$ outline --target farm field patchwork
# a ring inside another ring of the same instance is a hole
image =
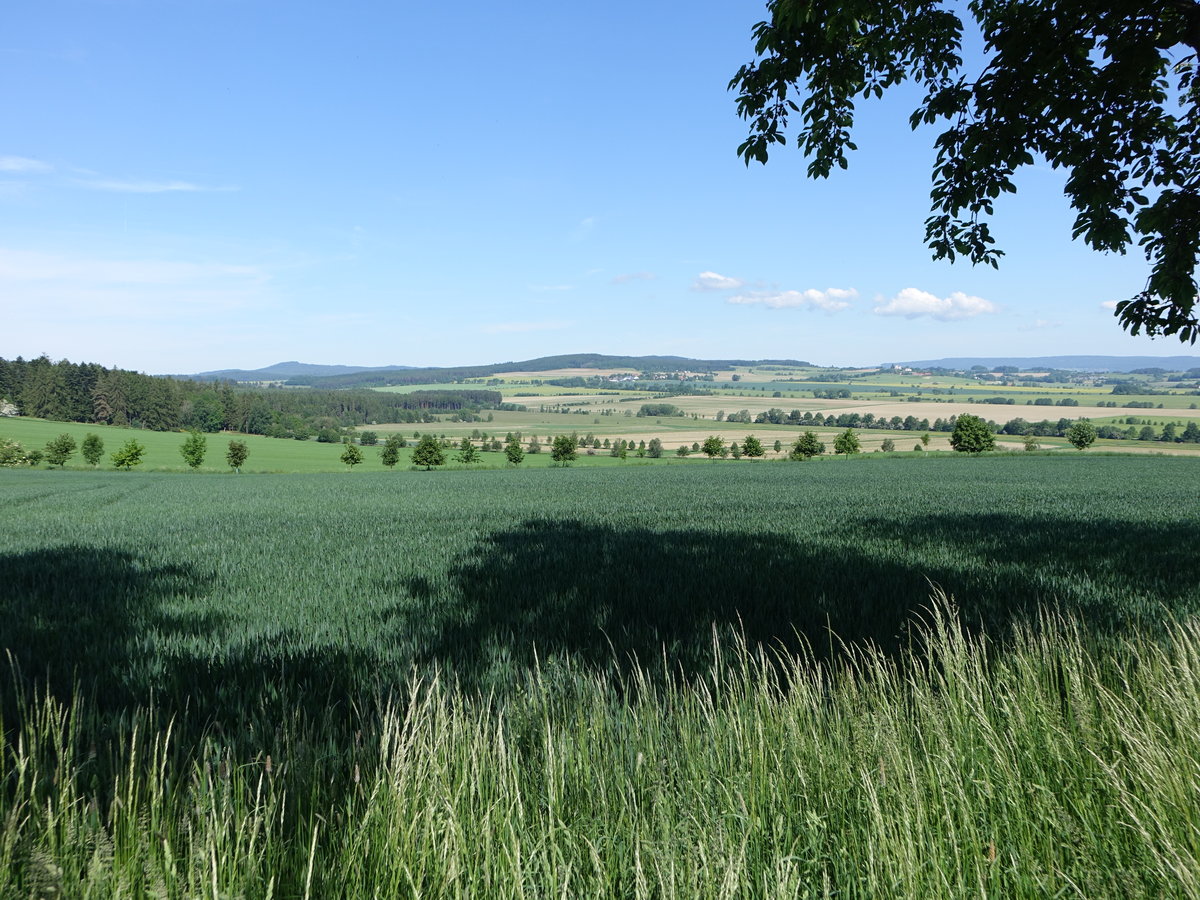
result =
[[[383,896],[794,896],[808,883],[851,896],[957,896],[977,890],[1032,897],[1083,884],[1088,896],[1160,896],[1200,878],[1187,811],[1200,758],[1187,724],[1200,714],[1200,639],[1191,623],[1200,609],[1194,459],[1031,456],[597,468],[203,478],[151,473],[0,471],[0,581],[5,593],[0,639],[17,668],[3,688],[5,785],[0,806],[0,894],[81,893],[85,884],[100,895]]]

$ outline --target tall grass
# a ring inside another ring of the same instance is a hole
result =
[[[1004,652],[962,629],[944,607],[915,632],[913,650],[897,658],[859,649],[834,662],[734,648],[690,687],[634,671],[635,688],[583,670],[534,675],[527,693],[496,705],[439,681],[413,681],[383,704],[381,716],[360,731],[301,717],[282,725],[283,754],[258,753],[253,732],[217,733],[192,747],[179,744],[175,724],[151,708],[132,711],[115,729],[80,702],[37,699],[0,746],[7,777],[0,799],[0,896],[142,897],[915,897],[1012,896],[1151,897],[1200,895],[1200,743],[1200,629],[1193,622],[1171,625],[1166,643],[1124,638],[1098,659],[1084,634],[1069,621],[1020,630]]]

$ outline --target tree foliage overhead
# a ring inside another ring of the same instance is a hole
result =
[[[1189,0],[975,0],[966,4],[986,43],[982,72],[965,73],[961,54],[963,21],[945,0],[769,0],[770,19],[754,26],[756,60],[742,67],[729,84],[738,94],[738,111],[750,124],[750,134],[737,151],[747,161],[766,162],[773,144],[785,144],[789,118],[797,117],[796,143],[810,159],[809,177],[827,177],[834,167],[846,168],[856,102],[912,79],[926,94],[910,118],[911,126],[940,123],[926,240],[936,257],[996,265],[1000,255],[988,226],[999,195],[1015,192],[1014,172],[1039,157],[1068,172],[1065,192],[1076,215],[1072,234],[1096,250],[1123,252],[1136,242],[1151,266],[1143,291],[1116,306],[1121,325],[1134,334],[1171,335],[1193,343],[1200,334],[1196,308],[1200,226],[1200,89],[1194,75],[1200,44],[1200,2]]]

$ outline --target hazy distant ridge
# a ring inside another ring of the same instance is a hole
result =
[[[376,367],[310,364],[293,361],[286,361],[256,370],[229,369],[204,372],[184,377],[200,380],[260,381],[284,380],[298,376],[327,376],[348,375],[372,371],[388,371],[403,370],[411,367],[395,365]]]
[[[675,356],[624,356],[589,353],[576,353],[497,363],[442,367],[325,365],[289,361],[254,370],[230,369],[209,371],[183,377],[205,380],[224,380],[246,382],[281,381],[327,387],[346,387],[358,385],[429,381],[434,382],[483,377],[508,371],[545,371],[557,369],[635,369],[645,371],[681,371],[710,372],[735,366],[783,365],[806,367],[809,363],[793,359],[698,359]],[[1200,367],[1200,356],[1109,356],[1066,355],[1039,357],[968,357],[898,362],[894,365],[926,368],[969,369],[973,366],[1015,366],[1022,369],[1061,369],[1126,372],[1136,369],[1155,367],[1171,370],[1185,370]]]
[[[991,369],[997,366],[1016,366],[1021,369],[1067,369],[1095,371],[1126,372],[1137,369],[1157,367],[1171,371],[1183,371],[1200,366],[1200,356],[1172,356],[1166,357],[1144,356],[1109,356],[1066,355],[1038,357],[968,357],[898,362],[894,365],[927,368],[968,369],[979,364]]]

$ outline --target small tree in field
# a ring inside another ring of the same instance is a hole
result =
[[[504,451],[507,462],[512,465],[517,466],[523,462],[525,453],[521,446],[519,438],[515,437],[510,437],[505,446]]]
[[[676,455],[680,458],[686,458],[689,454],[691,452],[689,447],[685,444],[681,444],[676,451]]]
[[[753,435],[748,435],[744,440],[742,444],[742,454],[747,457],[758,458],[765,455],[765,449],[759,439]]]
[[[957,419],[955,427],[949,440],[954,451],[976,453],[994,450],[995,446],[994,434],[982,418],[969,414],[961,414]]]
[[[662,457],[663,453],[663,446],[662,441],[656,437],[650,440],[647,445],[647,455],[651,458],[657,459]]]
[[[1027,452],[1033,452],[1039,450],[1040,446],[1036,438],[1036,436],[1031,433],[1024,436],[1024,450]]]
[[[793,444],[788,457],[793,460],[807,460],[815,456],[822,455],[825,451],[825,445],[819,441],[815,433],[811,431],[805,431]]]
[[[710,435],[703,443],[701,447],[702,452],[711,459],[724,455],[726,449],[723,440],[719,437]]]
[[[421,467],[428,471],[434,467],[444,465],[445,461],[445,454],[437,438],[427,433],[421,437],[412,454],[412,460],[414,465]]]
[[[248,456],[248,448],[246,444],[241,441],[234,440],[229,442],[226,457],[228,464],[238,475]]]
[[[861,449],[861,445],[857,435],[852,429],[848,428],[836,437],[834,443],[835,454],[850,455],[859,453]]]
[[[478,461],[480,457],[479,451],[468,437],[464,437],[460,443],[459,450],[455,458],[457,462],[468,465],[472,464]]]
[[[134,439],[130,439],[123,446],[113,453],[110,458],[115,468],[127,471],[140,464],[146,448]]]
[[[1097,437],[1097,430],[1092,423],[1085,421],[1078,421],[1071,426],[1066,435],[1069,442],[1078,450],[1084,450],[1093,444]]]
[[[881,448],[882,452],[893,452],[895,449],[895,442],[890,438],[885,438],[881,444]]]
[[[391,469],[395,467],[399,460],[399,451],[403,443],[403,439],[397,435],[393,434],[388,437],[385,442],[380,454],[381,461],[387,468]]]
[[[94,467],[98,466],[104,451],[104,443],[101,437],[92,433],[88,433],[85,437],[81,446],[81,450],[84,460],[90,465]]]
[[[53,439],[46,444],[46,458],[48,465],[63,467],[74,453],[77,445],[73,437],[69,434],[64,433]]]
[[[743,454],[741,448],[737,442],[733,442],[730,446],[729,451],[735,460],[740,460]]]
[[[198,431],[191,431],[180,448],[180,453],[189,467],[194,471],[200,467],[206,454],[206,437]]]
[[[559,435],[553,438],[551,449],[551,459],[560,466],[565,466],[577,458],[575,439],[568,435]]]
[[[777,439],[774,443],[773,448],[775,453],[780,453],[782,449],[782,445],[781,441]]]
[[[350,468],[351,472],[353,467],[363,462],[363,454],[361,449],[357,445],[347,440],[344,445],[344,450],[339,459]]]

